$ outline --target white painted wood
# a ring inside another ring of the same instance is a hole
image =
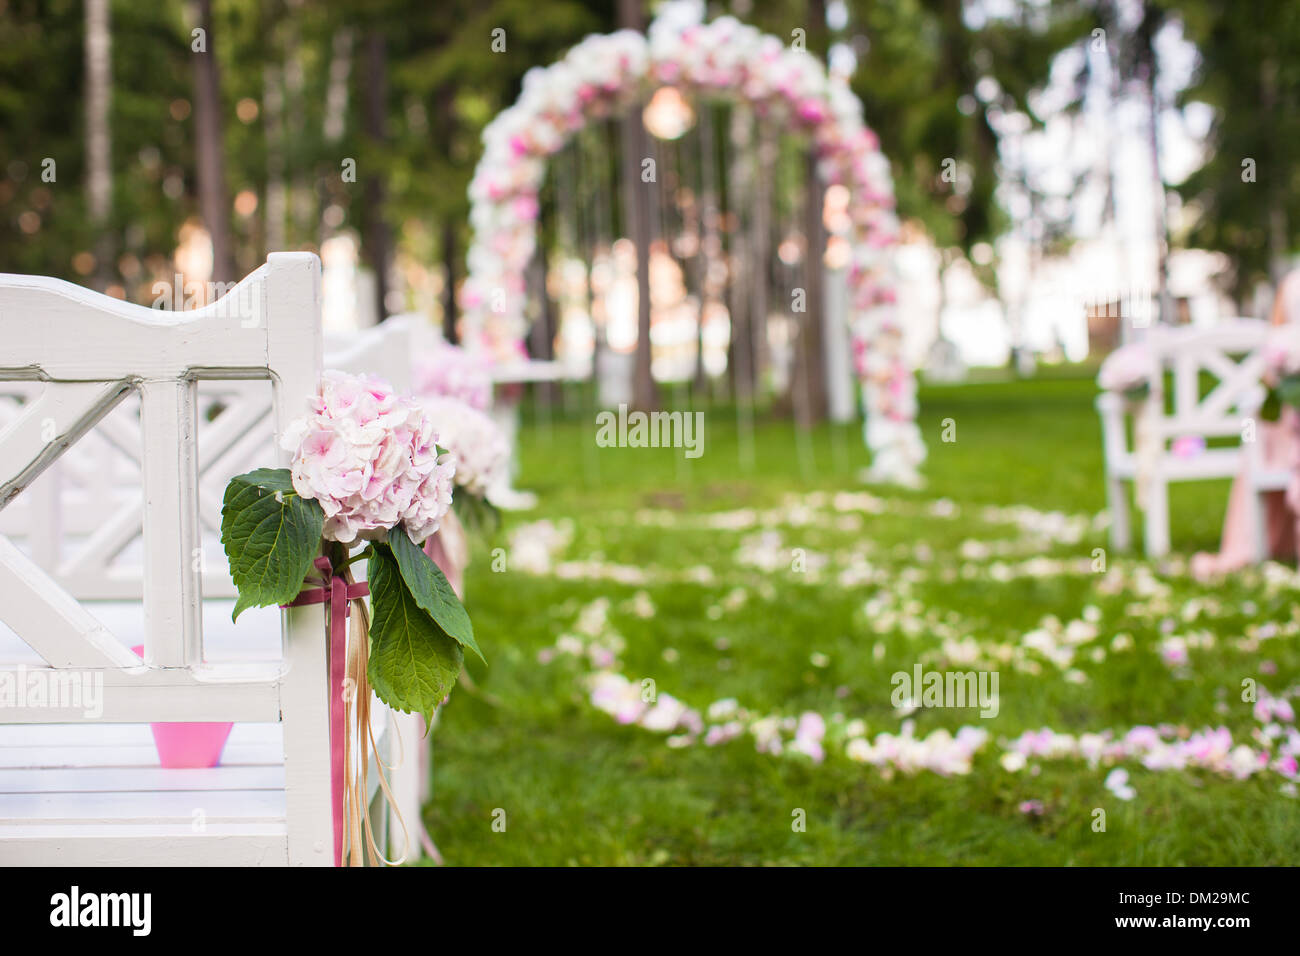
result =
[[[519,402],[495,402],[490,413],[502,431],[511,450],[511,459],[507,470],[508,482],[492,491],[493,504],[503,510],[527,510],[536,506],[537,498],[535,493],[514,488],[513,481],[518,468],[517,436],[519,424]],[[586,380],[589,371],[584,367],[553,360],[526,359],[513,362],[494,363],[489,369],[493,385],[499,385]]]
[[[389,781],[396,806],[389,813],[387,823],[389,853],[407,852],[407,859],[414,859],[421,854],[418,835],[422,828],[421,817],[423,804],[427,798],[427,768],[422,756],[429,744],[423,733],[423,719],[418,715],[392,712],[394,731],[394,746],[390,753],[395,765]],[[407,842],[403,844],[403,831]],[[400,741],[400,750],[396,745]],[[396,816],[400,813],[401,821]]]
[[[92,725],[84,715],[33,707],[6,709],[0,731],[0,859],[19,854],[31,862],[173,862],[190,855],[207,862],[332,863],[323,606],[281,612],[283,637],[279,651],[245,639],[246,627],[207,658],[200,605],[214,579],[220,596],[234,595],[225,566],[200,572],[194,556],[219,528],[219,497],[229,476],[280,459],[273,439],[314,390],[321,363],[319,265],[311,255],[278,254],[240,286],[243,303],[167,317],[107,302],[69,286],[25,277],[0,277],[0,298],[39,299],[67,326],[75,325],[68,302],[102,314],[136,337],[160,338],[164,355],[121,365],[114,381],[62,382],[51,369],[70,375],[107,374],[107,365],[63,350],[27,367],[0,369],[0,375],[47,377],[53,382],[17,382],[20,406],[1,421],[11,436],[62,406],[59,440],[85,439],[86,448],[52,465],[60,449],[29,442],[33,455],[7,456],[61,471],[38,507],[18,496],[20,521],[3,523],[35,539],[61,522],[79,539],[74,547],[36,550],[51,570],[43,572],[6,540],[0,538],[0,593],[21,596],[11,628],[24,636],[40,630],[38,655],[78,668],[78,676],[102,683],[102,708]],[[162,770],[146,724],[107,725],[98,721],[152,719],[274,721],[279,741],[239,742],[240,729],[268,724],[237,722],[220,767],[198,771]],[[381,375],[402,391],[410,388],[410,325],[394,320],[348,341],[332,343],[331,366]],[[234,830],[209,825],[202,838],[190,833],[188,812],[198,799],[241,820]],[[144,640],[105,600],[140,597],[145,608]],[[377,744],[391,763],[397,754],[390,713],[375,701]],[[378,835],[388,835],[375,772],[368,785]],[[112,634],[71,595],[114,610]],[[210,325],[251,345],[248,350],[212,347]],[[404,779],[418,741],[405,737],[408,759],[394,773],[398,790],[420,792]],[[135,564],[108,567],[105,559],[138,551]],[[274,398],[251,378],[269,375]],[[24,673],[57,673],[27,660]],[[114,743],[87,739],[112,727]],[[143,642],[147,664],[125,648]],[[172,325],[188,326],[188,343],[170,331]],[[183,362],[188,344],[203,353]],[[50,717],[83,722],[51,725]],[[420,815],[417,796],[407,819]]]
[[[267,342],[265,289],[267,266],[263,266],[245,279],[225,297],[201,309],[180,313],[149,309],[94,293],[63,281],[44,277],[0,275],[0,324],[11,333],[0,356],[0,377],[11,379],[114,382],[126,371],[133,380],[182,379],[189,376],[265,377]]]
[[[405,316],[394,316],[379,324],[357,333],[345,335],[326,335],[324,342],[324,367],[356,374],[371,374],[388,382],[400,393],[409,392],[411,385],[411,362],[413,346],[412,318]]]
[[[0,826],[0,865],[86,867],[115,866],[216,866],[225,867],[282,866],[286,855],[287,835],[284,823],[209,824],[200,835],[188,822],[177,824],[128,824],[39,825],[27,823],[19,826]]]
[[[1187,458],[1173,454],[1169,443],[1180,437],[1221,438],[1242,436],[1248,419],[1256,418],[1262,397],[1263,349],[1271,327],[1258,319],[1234,319],[1208,329],[1158,327],[1145,340],[1157,364],[1145,405],[1134,413],[1135,443],[1128,445],[1125,401],[1119,394],[1103,393],[1096,403],[1101,420],[1108,505],[1111,515],[1111,545],[1124,551],[1132,544],[1125,481],[1138,485],[1144,509],[1145,546],[1148,556],[1161,557],[1170,551],[1168,486],[1171,482],[1224,479],[1248,472],[1260,508],[1259,494],[1285,486],[1285,474],[1267,473],[1258,457],[1258,448],[1245,441],[1233,447],[1209,447]],[[1211,391],[1202,398],[1199,393],[1202,372],[1217,380]],[[1165,375],[1172,372],[1172,409],[1166,410]],[[1256,536],[1257,552],[1263,554],[1262,524]],[[1139,429],[1138,417],[1146,416]]]
[[[105,721],[263,721],[279,719],[283,709],[282,690],[283,672],[278,662],[274,664],[247,664],[170,669],[139,667],[129,670],[57,672],[62,678],[74,673],[80,695],[71,706],[15,706],[2,709],[6,723],[42,723],[52,720]],[[87,706],[87,681],[95,682],[89,697],[93,704]],[[20,679],[32,679],[31,668],[19,672]]]
[[[19,552],[7,538],[0,536],[0,618],[21,637],[51,666],[57,668],[103,668],[132,666],[136,661],[79,603],[54,583],[47,574]]]
[[[258,790],[284,792],[283,766],[223,766],[207,769],[171,769],[140,767],[127,774],[122,773],[120,767],[91,767],[0,769],[0,794],[37,793],[84,793],[182,791],[235,791]]]
[[[289,677],[283,691],[287,834],[287,857],[290,865],[333,865],[333,848],[328,727],[328,685],[325,608],[322,604],[282,610],[284,633],[284,658]],[[288,465],[289,453],[277,447],[281,432],[292,419],[304,413],[306,399],[315,393],[322,365],[320,263],[316,256],[275,252],[267,262],[266,308],[277,319],[267,336],[267,362],[275,377],[274,421],[278,462]]]
[[[1168,481],[1164,476],[1157,474],[1152,477],[1150,485],[1148,503],[1144,512],[1145,530],[1145,546],[1147,555],[1151,557],[1161,557],[1169,553],[1170,545],[1168,500]]]
[[[103,723],[0,725],[0,769],[27,772],[54,770],[81,772],[93,770],[111,770],[126,783],[125,789],[141,789],[129,783],[130,774],[146,772],[181,782],[196,774],[209,781],[223,780],[225,772],[238,767],[270,768],[283,781],[283,733],[279,723],[247,722],[233,725],[219,767],[201,770],[164,770],[158,766],[158,756],[149,724],[139,723]]]
[[[277,823],[284,820],[284,791],[259,789],[247,790],[173,790],[142,789],[127,791],[0,793],[0,825],[29,822],[100,823],[122,822],[153,823],[171,822],[189,824],[198,810],[212,823],[237,822]]]
[[[490,369],[491,378],[494,384],[519,384],[576,380],[585,380],[588,376],[587,370],[583,367],[552,360],[527,359],[514,362],[493,364]]]
[[[284,612],[282,660],[205,662],[196,549],[200,545],[195,381],[208,378],[270,378],[274,385],[276,430],[301,411],[315,387],[321,365],[319,262],[309,254],[276,254],[225,298],[193,313],[167,314],[119,302],[52,279],[0,275],[0,333],[8,344],[0,357],[0,381],[43,382],[43,390],[0,430],[0,500],[9,501],[110,411],[130,388],[140,392],[138,429],[131,413],[110,425],[108,445],[132,454],[132,430],[140,432],[144,577],[145,661],[138,660],[60,585],[5,539],[0,539],[0,620],[56,668],[0,670],[0,679],[74,677],[102,681],[102,711],[94,714],[34,707],[2,709],[7,745],[0,748],[0,859],[6,862],[331,863],[323,609]],[[283,775],[283,790],[267,775],[237,788],[231,775],[213,777],[213,788],[200,791],[158,767],[156,752],[145,742],[106,747],[23,744],[49,733],[23,721],[65,721],[90,738],[104,720],[190,720],[283,721],[276,772]],[[209,444],[228,450],[244,429],[233,420],[216,431]],[[71,467],[72,480],[95,496],[95,471]],[[190,820],[194,807],[204,807],[210,824],[198,833]],[[51,777],[47,763],[68,769]],[[117,546],[116,529],[102,543]]]
[[[1265,495],[1270,492],[1285,491],[1293,478],[1290,468],[1270,467],[1263,457],[1262,438],[1259,434],[1260,410],[1267,396],[1265,389],[1260,385],[1243,403],[1243,414],[1254,423],[1250,441],[1243,440],[1242,446],[1244,451],[1246,464],[1245,476],[1251,491],[1251,504],[1249,515],[1253,555],[1258,563],[1264,561],[1269,557],[1269,544],[1267,532],[1267,505]]]
[[[83,600],[112,600],[142,596],[146,570],[142,561],[129,566],[108,563],[136,545],[141,536],[144,501],[139,493],[142,473],[140,442],[143,412],[139,395],[131,394],[91,432],[94,455],[79,454],[80,445],[58,463],[59,469],[93,476],[94,488],[51,492],[49,477],[32,487],[46,492],[41,503],[22,514],[23,522],[0,523],[0,531],[25,535],[37,562],[74,596]],[[235,591],[219,540],[221,506],[226,485],[232,477],[276,460],[273,446],[272,393],[266,382],[251,380],[199,380],[195,392],[200,543],[190,545],[205,551],[200,570],[203,598],[235,597]],[[348,372],[377,374],[403,392],[410,388],[411,322],[400,317],[359,333],[329,337],[326,366]],[[91,506],[78,509],[78,495],[94,500]],[[109,483],[115,474],[126,487]],[[114,500],[117,507],[104,508],[103,501]],[[111,422],[111,435],[98,434]],[[67,535],[77,535],[77,541],[64,540]]]
[[[129,387],[123,379],[106,382],[50,382],[43,393],[24,408],[23,412],[0,432],[0,447],[5,448],[5,458],[0,463],[0,506],[4,505],[32,481],[70,445],[93,426],[119,400]]]
[[[179,380],[147,381],[141,385],[141,422],[146,445],[144,476],[144,524],[145,556],[143,585],[146,629],[144,649],[146,661],[164,667],[182,667],[202,659],[199,610],[197,470],[195,440],[194,382],[186,377]]]

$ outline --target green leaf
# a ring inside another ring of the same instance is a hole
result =
[[[296,598],[318,552],[324,520],[323,513],[317,501],[303,498],[294,492],[288,469],[258,469],[232,479],[225,490],[222,512],[221,539],[238,593],[232,620],[249,607],[262,607],[287,603]]]
[[[404,582],[418,604],[427,612],[446,634],[473,652],[486,663],[484,656],[475,641],[472,624],[468,615],[452,587],[441,570],[418,545],[411,541],[404,528],[399,525],[388,532],[388,543],[397,562]]]
[[[469,494],[459,488],[453,498],[452,509],[470,537],[483,539],[490,538],[500,527],[500,510],[485,498]]]
[[[370,683],[381,700],[399,711],[423,714],[428,718],[454,685],[463,665],[463,651],[460,644],[446,633],[417,602],[404,580],[396,558],[389,548],[377,544],[369,560],[367,576],[371,595],[372,622],[370,631],[371,643],[368,670]]]
[[[1300,376],[1290,375],[1282,377],[1276,389],[1280,402],[1296,407],[1300,407]]]
[[[1275,387],[1269,389],[1259,411],[1259,418],[1264,421],[1275,422],[1280,418],[1283,402],[1279,389]]]

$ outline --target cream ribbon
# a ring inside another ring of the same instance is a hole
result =
[[[394,723],[388,729],[398,742],[400,756],[392,766],[385,763],[376,742],[371,720],[372,694],[366,670],[369,653],[369,612],[363,599],[355,599],[350,602],[346,671],[343,693],[344,705],[344,825],[345,831],[343,861],[344,866],[382,865],[395,866],[405,862],[411,849],[410,833],[388,783],[388,772],[401,766],[407,757],[398,727]],[[366,798],[369,763],[372,753],[376,765],[379,785],[383,798],[401,827],[403,837],[402,852],[396,859],[389,860],[376,843]],[[344,570],[343,577],[349,584],[354,583],[350,568]],[[359,741],[360,747],[356,757],[353,752]]]
[[[1147,395],[1134,419],[1135,423],[1134,439],[1136,459],[1135,492],[1137,507],[1142,510],[1146,510],[1151,482],[1156,470],[1161,449],[1161,444],[1158,427],[1158,412],[1156,404],[1156,393],[1152,392]]]

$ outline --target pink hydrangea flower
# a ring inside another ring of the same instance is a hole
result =
[[[490,497],[490,492],[508,482],[511,448],[502,430],[489,415],[457,399],[444,396],[434,396],[420,400],[426,415],[434,422],[439,438],[439,443],[448,453],[447,458],[455,467],[455,484],[478,497]]]
[[[1103,362],[1099,371],[1098,384],[1103,390],[1124,392],[1133,390],[1149,384],[1156,370],[1154,357],[1148,347],[1143,343],[1131,343],[1115,350]]]
[[[1262,351],[1265,365],[1266,376],[1274,383],[1285,377],[1300,374],[1300,330],[1289,324],[1274,329],[1270,334]]]
[[[416,403],[398,397],[389,384],[377,378],[326,371],[318,395],[309,402],[311,414],[290,423],[281,439],[282,446],[293,453],[290,476],[298,495],[318,501],[325,515],[324,538],[348,544],[360,539],[378,540],[391,528],[402,525],[417,544],[436,531],[451,502],[455,465],[438,461],[435,426]]]
[[[480,411],[485,411],[490,407],[492,396],[492,382],[488,365],[484,360],[451,343],[443,343],[431,351],[419,356],[414,360],[412,370],[415,393],[421,397],[442,396],[458,400]]]

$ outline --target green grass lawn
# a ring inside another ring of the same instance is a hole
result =
[[[1185,555],[1217,544],[1227,484],[1205,483],[1175,489],[1172,500],[1175,556],[1161,567],[1132,555],[1106,554],[1099,572],[1096,549],[1105,548],[1099,431],[1092,378],[1057,375],[1036,380],[923,389],[921,426],[930,450],[921,491],[863,485],[857,477],[868,461],[857,427],[824,427],[799,438],[788,421],[759,420],[754,429],[752,468],[742,468],[734,408],[706,408],[705,454],[689,461],[678,450],[596,448],[593,416],[575,407],[525,411],[519,486],[540,493],[537,510],[509,515],[495,541],[478,548],[467,578],[467,604],[490,665],[468,664],[473,686],[456,689],[434,732],[434,791],[425,822],[449,864],[969,864],[1110,865],[1293,864],[1300,860],[1300,799],[1282,774],[1266,769],[1240,779],[1208,768],[1149,769],[1136,759],[1032,756],[1017,770],[1002,763],[1011,740],[1040,727],[1074,735],[1158,725],[1171,741],[1208,727],[1227,727],[1233,742],[1276,753],[1241,693],[1246,678],[1275,695],[1300,697],[1300,619],[1293,571],[1274,566],[1206,587],[1186,577]],[[593,703],[588,683],[597,669],[643,683],[701,713],[729,698],[750,714],[790,718],[814,711],[827,720],[824,762],[786,751],[761,753],[751,732],[712,746],[700,735],[620,723]],[[884,734],[921,737],[964,726],[989,733],[964,773],[880,766],[849,759],[846,738]],[[893,708],[891,675],[919,664],[929,670],[998,671],[1000,712],[986,720],[975,709]],[[1104,785],[1116,765],[1125,768],[1136,795],[1126,801]],[[956,423],[956,442],[940,442],[942,422]],[[541,545],[544,520],[556,531],[550,550]]]

